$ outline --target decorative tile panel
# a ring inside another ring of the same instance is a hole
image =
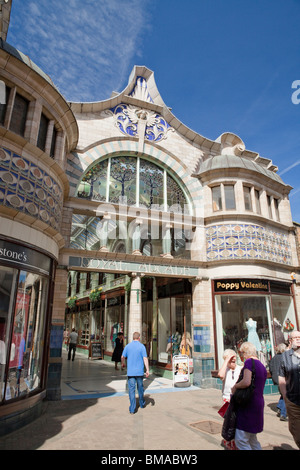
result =
[[[0,148],[0,204],[12,208],[41,220],[58,231],[60,225],[63,202],[63,192],[61,186],[45,171],[31,161],[16,154],[6,149]]]
[[[133,137],[137,137],[139,133],[139,127],[142,121],[145,127],[145,134],[144,136],[146,140],[151,141],[158,142],[167,138],[168,132],[174,130],[161,115],[151,111],[146,110],[122,103],[107,111],[107,112],[112,114],[115,120],[115,124],[121,133]]]
[[[240,224],[230,224],[226,225],[215,225],[211,226],[206,229],[207,259],[210,261],[219,260],[242,259],[255,259],[266,260],[286,264],[292,264],[291,249],[288,240],[288,235],[282,232],[276,231],[269,228],[258,225]]]

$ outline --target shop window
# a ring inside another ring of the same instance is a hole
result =
[[[13,269],[4,267],[0,267],[0,283],[1,287],[0,292],[0,394],[1,402],[4,398],[9,399],[12,397],[10,388],[8,384],[6,389],[5,376],[5,367],[8,356],[9,341],[11,325],[13,302],[14,295],[13,294],[16,276],[17,276],[17,271]]]
[[[226,210],[234,210],[236,209],[235,194],[234,189],[234,185],[226,185],[228,184],[224,185],[225,202],[225,206]]]
[[[216,311],[218,346],[218,355],[219,363],[222,364],[222,354],[225,349],[232,349],[236,351],[238,358],[238,362],[242,364],[242,359],[239,355],[240,345],[247,340],[256,346],[258,359],[268,368],[269,361],[275,352],[275,347],[281,343],[288,344],[288,336],[290,332],[295,326],[295,313],[291,295],[279,295],[274,294],[270,296],[258,295],[238,295],[216,295]]]
[[[214,186],[212,189],[212,197],[213,211],[217,211],[222,210],[222,202],[221,191],[221,187],[219,186]]]
[[[38,137],[37,142],[37,147],[44,151],[45,150],[47,133],[49,123],[49,119],[42,113],[41,115],[40,122]]]
[[[245,210],[252,211],[251,191],[251,188],[247,186],[243,186],[244,200]]]
[[[124,300],[124,296],[115,296],[107,299],[106,318],[105,343],[105,350],[109,352],[113,352],[115,345],[115,341],[119,332],[123,332],[124,319],[125,311]]]
[[[254,191],[255,199],[256,209],[256,213],[260,215],[261,213],[260,195],[260,194],[259,190],[255,189]]]
[[[27,100],[22,96],[17,93],[15,97],[13,108],[10,125],[10,130],[14,132],[19,135],[24,136],[25,128],[26,121],[29,103],[29,101]]]
[[[158,300],[158,329],[159,333],[158,342],[158,361],[162,363],[171,364],[173,356],[183,354],[192,355],[191,324],[190,297],[191,296],[187,295],[182,297],[172,297]]]
[[[26,395],[42,386],[42,368],[45,328],[45,323],[47,307],[48,280],[37,274],[21,271],[19,275],[14,316],[14,324],[10,350],[9,365],[9,372],[6,390],[6,398],[14,398]]]
[[[158,362],[165,364],[171,364],[173,355],[183,354],[192,355],[191,317],[191,296],[190,292],[191,288],[190,283],[182,282],[169,282],[165,279],[157,280],[158,304]]]

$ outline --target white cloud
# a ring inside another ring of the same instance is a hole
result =
[[[297,161],[291,165],[280,172],[279,175],[281,176],[297,166],[300,165],[300,160]]]
[[[14,0],[12,9],[10,27],[7,40],[12,45],[30,57],[44,72],[48,74],[68,101],[96,101],[108,98],[113,90],[121,91],[134,64],[133,60],[139,55],[143,36],[150,29],[149,17],[150,0],[142,0],[75,0],[64,2],[60,0],[29,0],[25,2],[21,0]]]

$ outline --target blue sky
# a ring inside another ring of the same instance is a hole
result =
[[[258,152],[261,156],[272,160],[279,168],[278,172],[285,182],[294,188],[290,194],[293,219],[300,223],[300,104],[293,104],[300,100],[300,0],[81,0],[13,0],[10,26],[7,41],[27,55],[50,76],[68,101],[98,101],[109,98],[112,91],[123,91],[134,65],[144,65],[154,71],[157,86],[166,105],[172,108],[173,114],[191,129],[212,140],[227,130],[239,135],[248,149]],[[295,81],[299,81],[296,89],[291,88]]]

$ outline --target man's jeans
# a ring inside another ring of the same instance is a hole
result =
[[[130,405],[129,409],[130,413],[134,413],[136,409],[136,386],[137,384],[137,388],[139,397],[139,404],[141,408],[144,408],[145,404],[144,396],[143,377],[144,376],[132,376],[128,377],[128,385],[129,395]]]
[[[280,416],[283,416],[285,419],[287,416],[286,406],[284,401],[282,397],[283,396],[281,396],[277,405],[277,407],[280,411]]]
[[[75,357],[76,347],[77,345],[73,343],[70,343],[69,345],[68,360],[72,359],[71,358],[71,354],[73,351],[72,358],[73,362]]]

